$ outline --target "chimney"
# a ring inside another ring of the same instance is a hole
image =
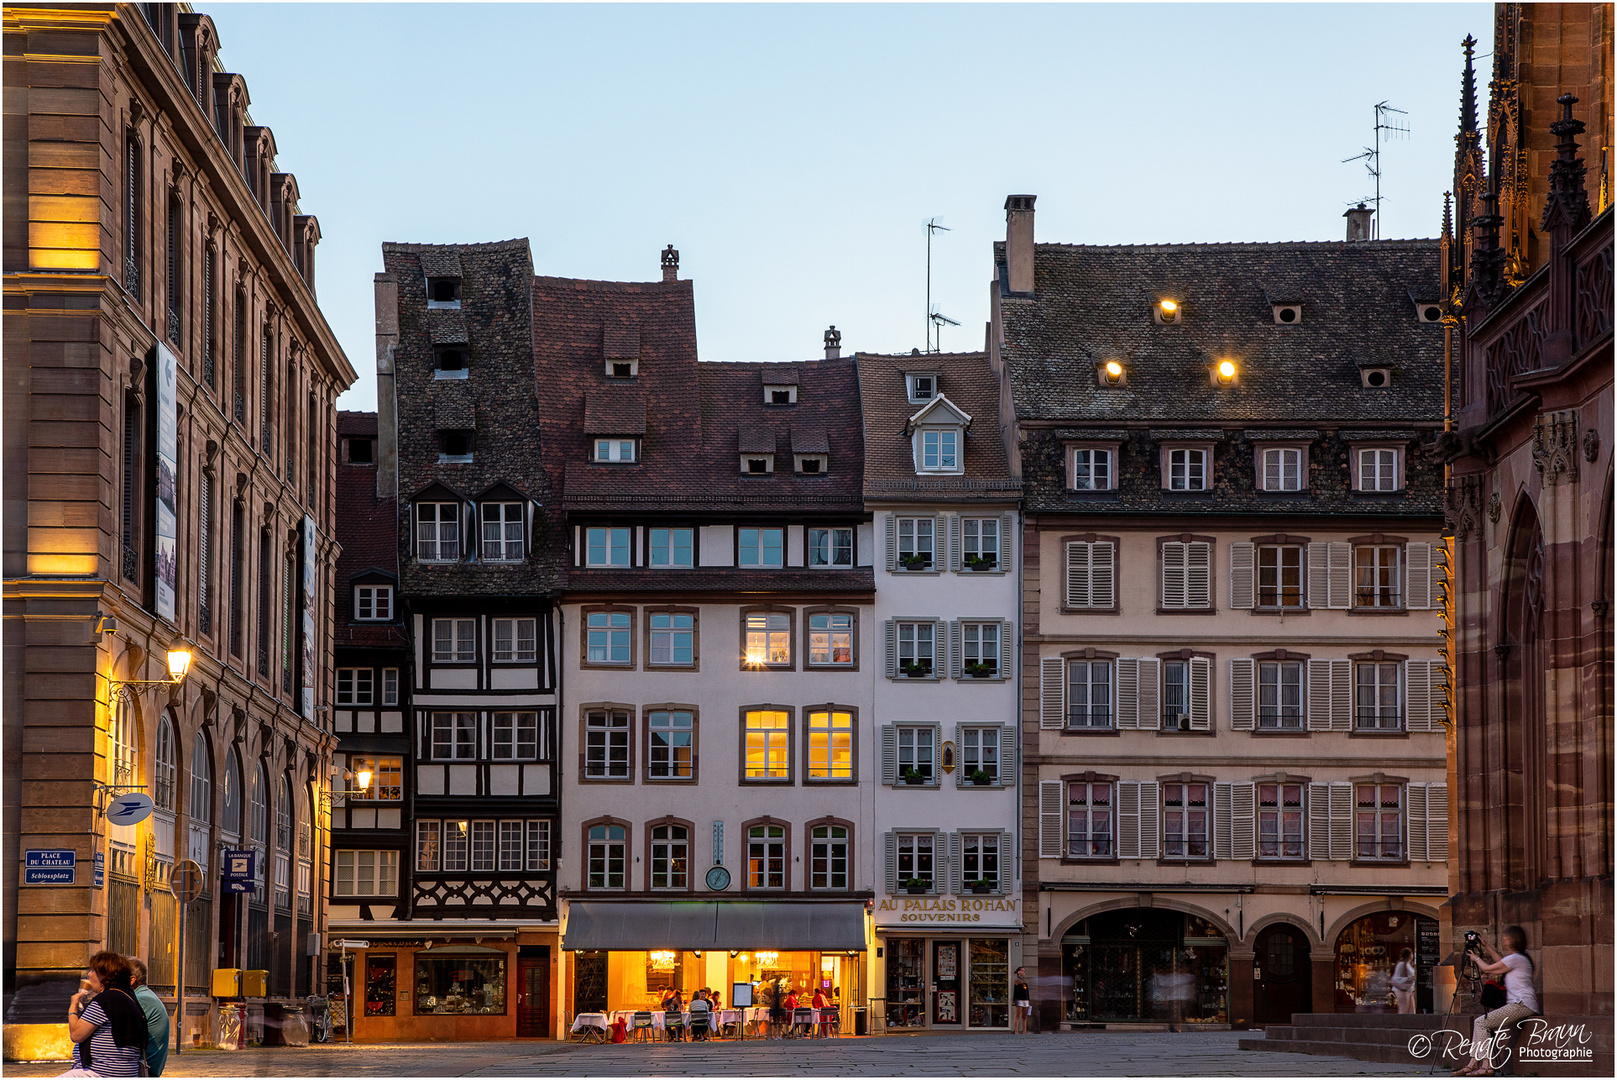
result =
[[[398,298],[397,279],[385,272],[374,275],[374,294],[377,388],[378,437],[376,478],[378,498],[395,498],[397,494],[397,416],[395,352],[399,337]]]
[[[670,243],[661,254],[662,278],[663,283],[672,282],[678,280],[679,253]]]
[[[824,355],[826,359],[835,359],[840,357],[840,344],[842,336],[833,323],[823,335],[824,347]]]
[[[1371,221],[1374,211],[1366,207],[1366,203],[1360,202],[1357,206],[1345,212],[1343,216],[1347,219],[1346,240],[1351,241],[1367,241],[1371,239]]]
[[[1034,204],[1036,195],[1010,195],[1005,202],[1007,225],[1005,252],[1008,274],[1008,290],[1012,293],[1031,294],[1034,289]]]

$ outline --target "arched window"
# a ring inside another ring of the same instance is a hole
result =
[[[116,787],[134,787],[137,783],[137,743],[135,710],[133,698],[126,690],[120,690],[116,699],[109,727],[107,752],[108,762],[108,783]]]
[[[222,811],[221,825],[224,832],[235,838],[239,838],[242,824],[242,782],[239,761],[235,748],[231,747],[227,751],[226,765],[221,781]]]
[[[188,808],[190,819],[193,825],[211,823],[213,772],[206,736],[198,735],[193,754],[190,802]]]
[[[157,809],[171,813],[175,810],[175,792],[177,777],[177,739],[172,721],[166,712],[160,717],[154,755],[153,798]]]
[[[283,777],[280,782],[278,797],[276,803],[276,847],[283,852],[290,850],[292,837],[292,808],[288,781]]]
[[[249,801],[248,838],[255,845],[262,846],[267,840],[268,817],[267,782],[263,765],[259,763],[256,767]]]

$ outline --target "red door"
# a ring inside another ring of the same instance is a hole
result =
[[[525,950],[519,955],[516,988],[516,1036],[521,1037],[548,1038],[550,1034],[548,996],[550,969],[549,947]]]

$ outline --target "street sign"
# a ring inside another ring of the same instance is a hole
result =
[[[195,861],[187,859],[178,863],[171,876],[170,889],[177,899],[183,904],[188,904],[196,900],[201,894],[204,883],[204,876],[200,866]]]
[[[93,858],[93,886],[97,889],[103,888],[105,883],[105,852],[96,851]]]
[[[222,883],[224,891],[228,893],[250,893],[255,891],[257,882],[256,867],[256,851],[250,850],[228,850],[224,852]]]
[[[143,793],[135,792],[118,796],[110,801],[105,815],[111,824],[121,826],[131,826],[144,820],[153,812],[154,806],[153,798]]]
[[[76,870],[76,852],[71,849],[25,850],[23,885],[75,884]]]
[[[371,948],[371,943],[366,940],[341,939],[332,942],[332,946],[339,949],[350,950],[363,950]]]

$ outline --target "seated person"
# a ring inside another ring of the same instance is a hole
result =
[[[672,990],[663,1003],[665,1014],[665,1026],[669,1041],[682,1041],[684,1024],[684,1006],[679,990]]]
[[[708,991],[704,988],[698,991],[690,1003],[689,1010],[691,1017],[691,1033],[693,1037],[705,1039],[710,1029],[711,1007],[706,996]]]

